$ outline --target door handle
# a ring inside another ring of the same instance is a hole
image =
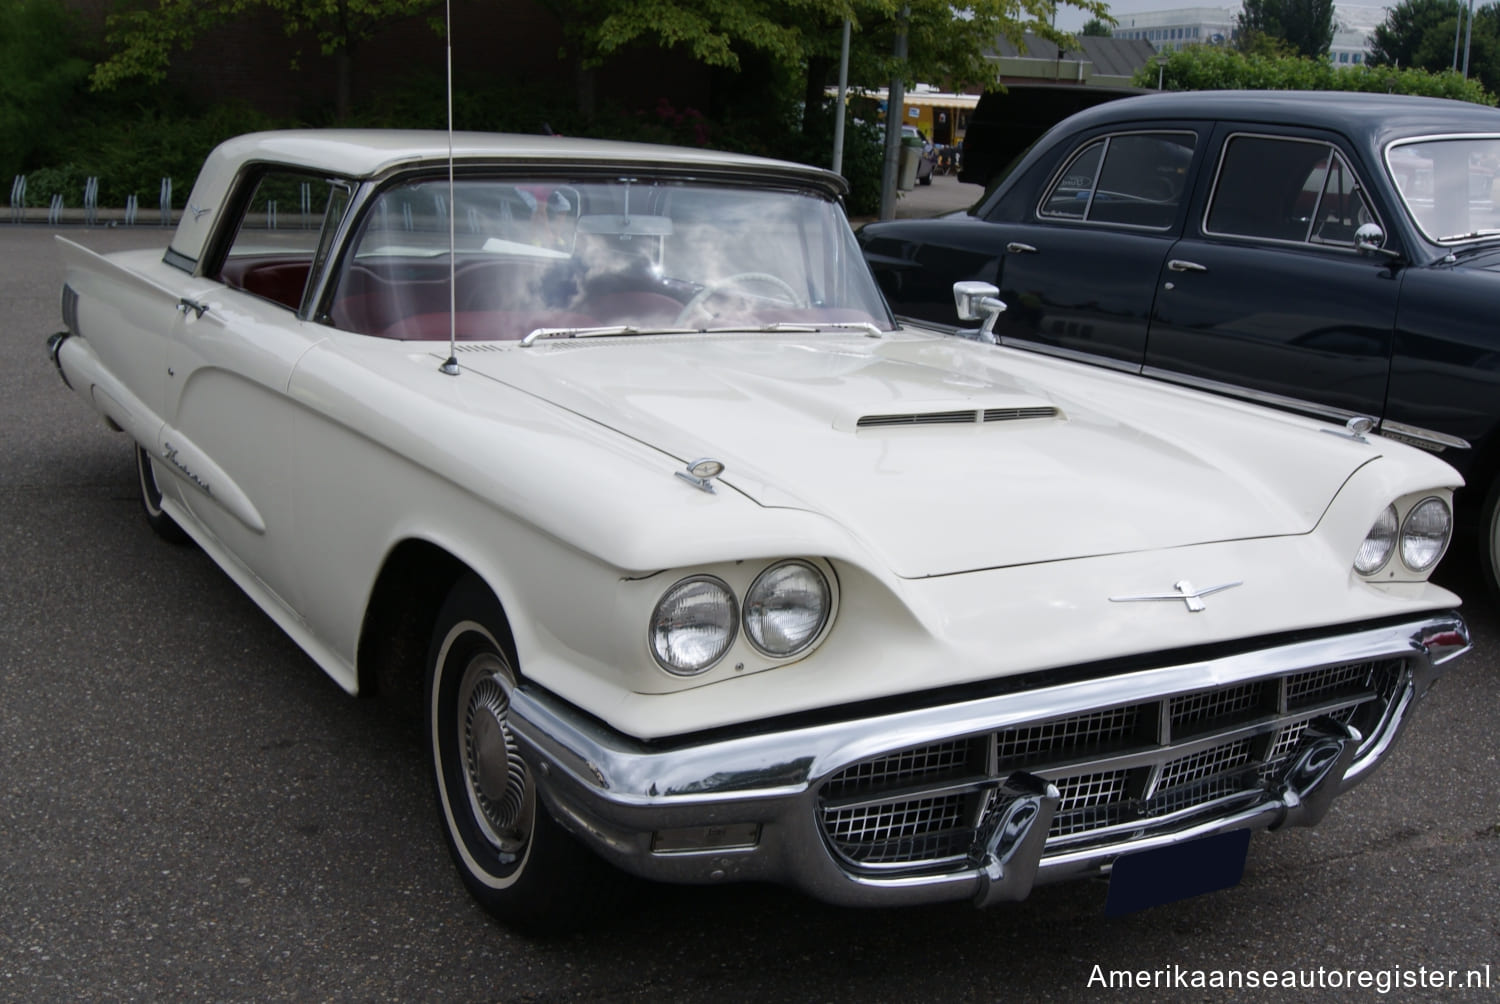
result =
[[[196,318],[201,319],[204,313],[209,310],[209,305],[186,297],[181,297],[176,305],[176,309],[184,315],[190,311],[194,312]]]
[[[1175,272],[1201,272],[1205,273],[1209,270],[1204,266],[1194,262],[1178,259],[1171,259],[1167,264],[1168,269]]]
[[[1038,253],[1038,249],[1031,245],[1020,242],[1009,242],[1006,246],[1007,253],[1018,254],[1033,254]]]

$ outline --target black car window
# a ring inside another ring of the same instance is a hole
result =
[[[1323,141],[1236,134],[1227,141],[1204,223],[1205,233],[1295,243],[1311,243],[1353,247],[1356,228],[1375,219],[1356,172],[1335,146]]]
[[[1196,138],[1193,132],[1176,133],[1130,133],[1102,137],[1087,144],[1072,156],[1041,202],[1038,213],[1043,217],[1161,229],[1172,226],[1184,191]]]

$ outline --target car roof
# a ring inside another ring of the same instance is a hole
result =
[[[184,213],[170,247],[186,259],[197,260],[239,170],[247,164],[269,163],[352,179],[379,178],[399,169],[446,164],[450,149],[450,134],[440,130],[310,129],[252,133],[225,140],[207,156],[187,202],[192,211]],[[557,136],[456,132],[451,135],[453,161],[461,167],[489,165],[554,170],[558,168],[664,170],[692,175],[763,179],[769,182],[814,187],[836,198],[847,192],[847,183],[836,173],[808,165],[712,150]]]
[[[1070,128],[1153,119],[1212,119],[1308,126],[1338,132],[1380,147],[1394,138],[1450,132],[1500,132],[1500,109],[1452,99],[1357,92],[1323,91],[1193,91],[1148,94],[1114,100],[1079,113],[1068,120]]]

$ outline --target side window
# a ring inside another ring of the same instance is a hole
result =
[[[1354,234],[1360,225],[1375,220],[1356,173],[1340,152],[1327,142],[1258,136],[1232,136],[1226,145],[1204,226],[1207,233],[1279,241],[1352,247]]]
[[[1103,137],[1088,144],[1073,156],[1044,198],[1038,212],[1043,217],[1160,229],[1170,228],[1176,217],[1177,209],[1185,191],[1197,134],[1187,133],[1132,133]]]
[[[330,239],[349,201],[349,187],[344,183],[292,171],[271,170],[262,175],[243,210],[234,238],[215,278],[228,285],[297,311],[316,266],[326,255]]]

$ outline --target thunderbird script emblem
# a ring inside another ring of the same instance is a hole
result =
[[[1189,580],[1181,580],[1172,585],[1175,592],[1167,593],[1110,597],[1110,602],[1137,602],[1181,600],[1185,602],[1189,611],[1195,613],[1204,611],[1206,607],[1202,598],[1206,596],[1242,585],[1241,580],[1198,589]]]

